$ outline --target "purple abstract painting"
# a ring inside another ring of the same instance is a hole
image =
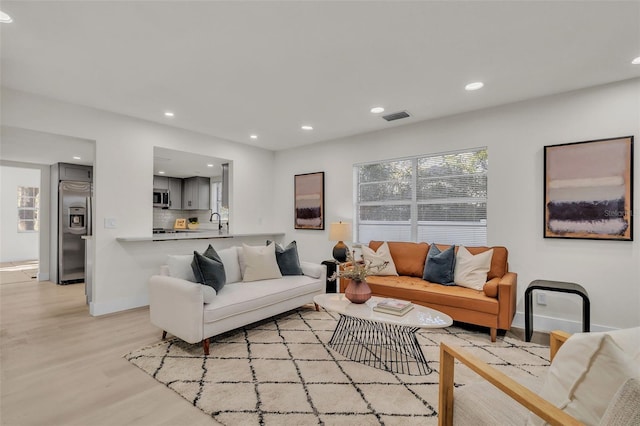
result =
[[[545,146],[545,219],[544,238],[567,238],[632,240],[633,211],[632,210],[633,136],[610,139],[549,146]]]

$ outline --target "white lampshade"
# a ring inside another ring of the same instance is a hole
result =
[[[351,225],[350,223],[340,222],[335,223],[330,223],[329,241],[350,241],[352,236]]]

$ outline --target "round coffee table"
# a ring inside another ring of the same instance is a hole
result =
[[[351,360],[381,369],[401,374],[420,375],[430,374],[432,371],[427,362],[417,340],[415,332],[423,328],[443,328],[452,325],[452,318],[445,314],[436,310],[415,304],[412,310],[402,316],[377,312],[372,309],[377,303],[386,299],[374,296],[364,304],[354,304],[345,298],[344,294],[322,294],[314,297],[314,302],[328,311],[337,313],[341,316],[329,342],[330,347]]]

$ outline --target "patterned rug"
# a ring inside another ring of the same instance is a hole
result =
[[[540,377],[548,366],[548,347],[499,336],[497,342],[491,344],[488,333],[468,330],[455,326],[418,332],[418,340],[433,372],[429,375],[417,376],[391,373],[351,361],[327,346],[337,322],[337,314],[314,311],[310,305],[225,334],[212,339],[210,356],[204,357],[201,344],[191,345],[175,338],[126,354],[125,358],[177,393],[222,425],[260,425],[353,424],[364,425],[437,424],[439,347],[441,341],[467,348],[472,353],[515,379]],[[458,363],[455,378],[456,387],[482,379]]]

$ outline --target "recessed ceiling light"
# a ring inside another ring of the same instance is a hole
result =
[[[253,139],[257,139],[258,137],[257,135],[253,134],[249,136],[251,137],[249,138]]]
[[[9,23],[13,22],[13,20],[11,16],[4,12],[0,11],[0,23]]]
[[[303,130],[313,130],[313,127],[309,125],[302,125],[301,128]]]
[[[174,113],[170,111],[167,111],[163,114],[167,117],[174,117],[175,115]]]
[[[81,160],[81,157],[79,156],[73,156],[73,159],[76,160]]]
[[[207,164],[207,167],[214,167],[214,164]]]
[[[477,90],[483,87],[484,85],[484,83],[480,82],[472,82],[474,83],[470,83],[465,86],[465,90],[470,91]]]
[[[159,171],[158,174],[165,174],[165,171]]]
[[[636,57],[636,58],[632,60],[632,64],[636,65],[640,65],[640,57]]]
[[[386,110],[382,107],[374,107],[372,108],[371,108],[370,112],[376,114],[384,112]]]

